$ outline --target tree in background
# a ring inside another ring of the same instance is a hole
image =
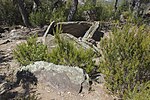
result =
[[[141,0],[136,0],[132,3],[134,3],[133,12],[135,18],[137,18],[139,14],[139,9],[141,4]]]
[[[117,8],[118,0],[115,0],[114,8],[114,12],[118,11],[117,10]]]
[[[24,6],[24,0],[16,0],[16,3],[18,4],[19,10],[21,14],[23,22],[27,28],[28,27],[30,26],[29,18],[29,15],[28,15],[26,10]],[[42,3],[38,0],[33,0],[34,2],[33,6],[33,10],[36,11],[41,4]],[[15,0],[14,0],[14,1],[15,1]]]
[[[36,10],[40,7],[38,6],[41,6],[41,4],[40,0],[34,0],[33,9],[33,11],[38,11]]]
[[[69,21],[73,20],[73,18],[76,12],[77,12],[78,0],[72,0],[72,6],[71,6],[69,14],[67,20]]]
[[[28,17],[27,12],[24,6],[24,0],[18,0],[16,1],[17,3],[19,8],[20,14],[21,12],[22,19],[26,27],[29,27],[30,25]]]
[[[148,0],[128,0],[129,5],[129,9],[132,13],[133,12],[134,17],[136,18],[140,16],[140,12],[144,12],[141,10],[145,10],[145,8],[142,8],[142,5],[148,6],[146,5],[150,3],[150,1]]]
[[[49,23],[51,21],[49,20],[62,21],[85,20],[93,21],[98,20],[107,20],[108,22],[108,19],[119,20],[121,15],[126,16],[125,19],[129,18],[133,20],[138,18],[140,20],[145,20],[146,22],[150,19],[148,18],[149,14],[149,9],[148,2],[150,5],[150,0],[122,0],[121,4],[119,0],[114,0],[114,4],[109,3],[111,2],[106,2],[106,0],[56,0],[8,0],[0,0],[0,24],[5,25],[23,24],[28,27],[31,25],[34,26],[42,26]],[[82,3],[81,5],[79,4]]]

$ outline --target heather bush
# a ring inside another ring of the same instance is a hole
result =
[[[125,94],[125,90],[129,88],[130,88],[132,92],[134,88],[137,84],[137,83],[141,84],[146,82],[150,80],[150,66],[149,68],[150,62],[150,54],[149,56],[150,50],[150,32],[148,28],[145,27],[147,26],[133,26],[133,24],[127,24],[121,28],[115,28],[112,33],[107,37],[103,38],[100,44],[102,55],[100,65],[100,71],[107,76],[105,78],[107,83],[106,84],[109,90],[121,97]]]
[[[60,34],[62,30],[57,27],[55,35],[56,43],[59,45],[55,48],[54,48],[50,54],[50,62],[52,62],[56,64],[64,65],[73,66],[79,66],[79,67],[84,69],[88,73],[90,73],[94,67],[94,62],[91,60],[93,59],[95,55],[93,51],[91,49],[85,50],[81,47],[77,47],[74,43],[68,40],[66,40],[58,34]]]
[[[48,53],[47,46],[46,46],[41,43],[37,43],[37,38],[34,36],[30,37],[27,41],[27,43],[22,43],[17,46],[13,53],[14,53],[14,56],[20,64],[24,66],[25,65],[31,64],[32,63],[36,61],[46,61],[48,59],[48,55],[47,57]]]
[[[47,46],[44,45],[40,43],[36,43],[37,39],[35,36],[30,37],[27,41],[27,43],[23,43],[18,45],[16,49],[14,51],[14,56],[21,65],[27,65],[32,63],[36,61],[45,61],[50,62],[56,64],[72,66],[77,66],[84,69],[87,73],[90,73],[94,67],[94,62],[91,60],[93,59],[95,55],[93,51],[91,49],[87,50],[83,49],[82,47],[78,47],[72,42],[68,40],[66,40],[58,34],[61,34],[61,29],[58,28],[58,26],[55,33],[55,38],[57,45],[56,49],[55,47],[51,52],[48,52]]]
[[[126,90],[123,97],[124,100],[150,100],[150,81],[148,81],[148,82],[140,84],[138,82],[136,85],[133,89],[129,89],[131,88],[126,89]]]

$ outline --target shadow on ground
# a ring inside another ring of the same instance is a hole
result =
[[[32,97],[32,100],[37,100],[38,98],[38,94],[35,94],[36,91],[32,90],[33,88],[31,87],[37,85],[37,81],[38,83],[37,79],[34,74],[28,71],[24,71],[24,70],[22,71],[18,71],[16,75],[16,81],[14,82],[6,81],[5,78],[7,76],[1,75],[0,78],[1,78],[0,82],[1,80],[0,85],[0,100],[10,100],[15,99],[20,100],[24,99],[22,100],[30,100]],[[20,89],[18,91],[17,88],[21,88],[21,90],[24,92],[20,92]]]
[[[5,53],[4,51],[0,50],[0,64],[4,62],[8,62],[12,60],[14,58],[10,56]]]

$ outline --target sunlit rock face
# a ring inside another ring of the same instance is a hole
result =
[[[35,77],[37,78],[38,82],[44,84],[49,87],[56,91],[63,92],[69,92],[77,94],[83,92],[87,92],[88,94],[89,86],[89,77],[87,73],[82,69],[76,66],[77,67],[73,66],[56,65],[55,64],[42,61],[36,61],[38,62],[34,62],[34,64],[26,65],[28,66],[23,66],[20,71],[28,71],[34,73]]]

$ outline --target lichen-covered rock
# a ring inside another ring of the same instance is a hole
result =
[[[74,67],[59,65],[54,65],[56,64],[40,61],[39,61],[32,64],[28,65],[21,68],[21,70],[28,70],[35,74],[38,80],[38,82],[41,82],[49,86],[58,91],[69,92],[77,93],[82,92],[82,89],[84,92],[88,92],[89,86],[89,78],[87,74],[82,69],[78,67]]]

